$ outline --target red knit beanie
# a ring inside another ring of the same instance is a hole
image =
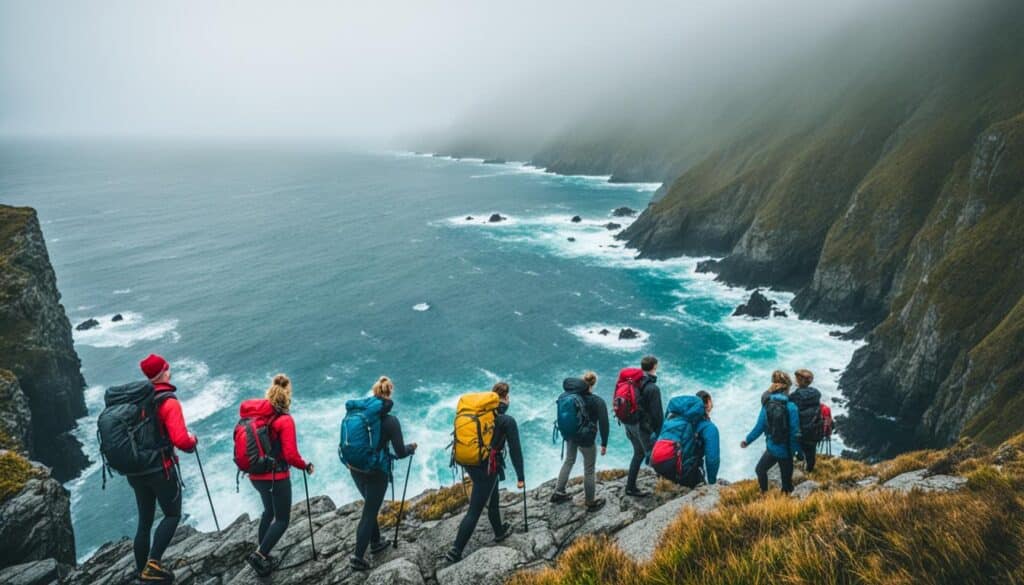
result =
[[[161,356],[155,354],[151,354],[140,361],[140,367],[144,375],[150,380],[155,378],[164,372],[169,368],[168,362]]]

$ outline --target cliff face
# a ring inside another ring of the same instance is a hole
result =
[[[55,478],[65,481],[78,473],[87,462],[78,443],[69,432],[74,428],[76,419],[86,414],[83,392],[85,382],[80,372],[80,362],[73,346],[70,324],[64,311],[36,213],[33,209],[0,205],[0,368],[12,373],[32,412],[30,431],[24,440],[30,456],[52,467]],[[4,400],[0,402],[0,420],[18,418],[16,401]]]
[[[823,115],[800,125],[766,120],[743,138],[728,143],[675,179],[664,198],[650,206],[623,236],[646,257],[709,254],[724,257],[717,267],[721,280],[744,285],[771,285],[799,291],[793,305],[803,317],[857,325],[869,343],[856,353],[840,384],[850,401],[850,422],[842,428],[850,443],[873,455],[886,455],[913,447],[947,444],[963,431],[994,443],[1024,427],[1024,422],[1002,414],[997,402],[1018,404],[1022,395],[1024,260],[1024,53],[1018,40],[1024,35],[1024,9],[1002,2],[975,30],[926,62],[915,62],[860,78]]]

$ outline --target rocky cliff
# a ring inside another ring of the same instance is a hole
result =
[[[0,372],[0,430],[24,447],[32,458],[51,466],[56,479],[65,480],[77,474],[87,462],[77,441],[70,433],[77,418],[86,415],[83,392],[85,382],[80,371],[80,362],[73,345],[70,325],[60,300],[53,271],[35,210],[0,205],[0,369],[7,373]],[[31,415],[31,422],[25,415],[25,403]]]

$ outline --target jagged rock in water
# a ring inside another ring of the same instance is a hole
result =
[[[120,322],[124,320],[124,318],[122,314],[118,313],[113,316],[111,320],[113,322]]]
[[[788,317],[788,315],[787,311],[779,309],[773,309],[772,314],[773,317]]]
[[[464,219],[467,221],[471,221],[475,218],[472,216],[468,216]]]
[[[613,210],[612,215],[616,217],[632,217],[636,215],[637,211],[627,207],[623,206]]]
[[[78,331],[84,331],[92,329],[97,327],[100,325],[99,321],[93,318],[90,318],[85,321],[80,323],[74,328]]]
[[[31,562],[10,566],[0,570],[0,583],[7,585],[48,585],[61,582],[71,569],[70,565],[58,563],[54,558]]]
[[[491,223],[497,223],[506,220],[507,218],[503,216],[498,213],[494,213],[489,217],[488,222]]]
[[[577,215],[576,215],[572,217],[570,221],[574,223],[580,223],[582,220],[581,216]]]
[[[773,306],[775,302],[770,300],[761,293],[760,289],[756,289],[751,295],[747,302],[737,307],[732,316],[750,316],[756,318],[766,318],[770,316]]]
[[[709,259],[707,260],[699,261],[696,266],[696,273],[712,273],[716,272],[718,265],[718,260]]]
[[[601,335],[602,335],[606,336],[610,334],[610,332],[608,329],[604,328],[599,331],[600,336]]]
[[[75,545],[71,521],[69,493],[61,484],[51,477],[49,469],[43,465],[30,463],[24,477],[24,486],[10,498],[0,504],[0,557],[0,567],[54,558],[60,564],[71,565],[75,563]],[[0,451],[0,456],[6,456],[7,451]],[[15,478],[5,477],[9,481]]]
[[[618,339],[623,340],[630,340],[638,338],[641,335],[636,331],[628,327],[620,330],[618,335]]]
[[[77,440],[71,433],[78,419],[87,414],[84,399],[85,382],[80,369],[80,362],[73,343],[71,325],[60,302],[60,296],[35,209],[0,205],[0,285],[0,358],[0,367],[13,373],[32,413],[29,457],[52,467],[53,476],[60,481],[71,479],[88,463]]]
[[[576,238],[574,237],[569,237],[566,239],[570,242],[576,242]]]
[[[604,226],[607,230],[612,231],[620,229],[622,227],[621,224],[613,222],[609,222],[604,225]]]

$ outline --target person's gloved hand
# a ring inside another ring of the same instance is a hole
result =
[[[314,472],[314,464],[312,463],[307,463],[305,470],[311,476]]]
[[[407,446],[407,450],[409,454],[414,454],[416,451],[418,446],[417,443],[412,443]]]

